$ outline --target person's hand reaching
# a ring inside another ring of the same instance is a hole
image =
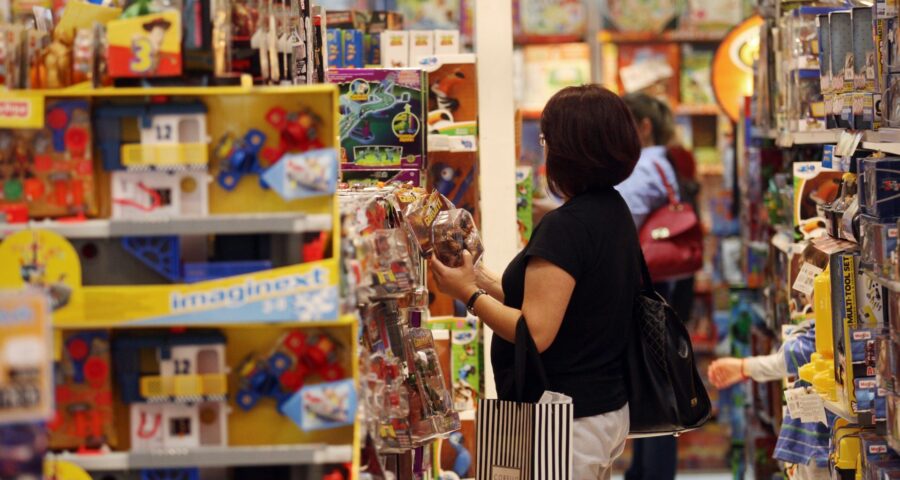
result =
[[[475,270],[473,264],[473,256],[467,251],[462,252],[463,264],[457,268],[452,268],[445,265],[433,254],[429,264],[438,288],[442,292],[464,303],[478,290]]]
[[[708,376],[711,382],[716,388],[721,389],[727,388],[746,379],[744,368],[744,360],[736,358],[731,357],[718,359],[712,362],[708,369]]]

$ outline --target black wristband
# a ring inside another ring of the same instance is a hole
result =
[[[474,292],[467,302],[466,309],[470,314],[475,315],[474,309],[475,303],[479,297],[488,293],[483,289],[479,289],[475,292]]]

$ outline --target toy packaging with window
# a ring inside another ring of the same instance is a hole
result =
[[[417,70],[368,69],[364,70],[339,69],[329,72],[329,81],[339,86],[341,94],[341,105],[340,132],[342,169],[404,168],[419,169],[423,168],[426,152],[425,142],[426,132],[424,110],[427,106],[426,89],[422,72]]]

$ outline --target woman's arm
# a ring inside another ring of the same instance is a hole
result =
[[[483,289],[492,297],[502,303],[505,299],[500,276],[486,267],[482,261],[475,269],[476,277],[476,284],[479,288]]]
[[[475,314],[498,335],[506,341],[514,342],[516,325],[520,316],[524,316],[538,351],[543,352],[552,344],[557,335],[575,285],[575,279],[563,269],[544,259],[537,257],[533,257],[526,268],[523,310],[508,307],[492,296],[480,296],[474,306]],[[434,257],[431,262],[431,267],[440,290],[463,302],[467,302],[478,288],[470,254],[464,252],[464,265],[456,269],[447,267]]]

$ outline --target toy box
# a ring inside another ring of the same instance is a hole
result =
[[[854,70],[853,33],[851,11],[838,11],[829,13],[829,35],[830,43],[831,91],[835,93],[844,93],[852,91],[855,74]],[[868,30],[872,30],[870,25]]]
[[[335,28],[328,28],[326,35],[326,43],[328,64],[329,68],[341,68],[346,66],[344,62],[345,58],[343,52],[344,47],[343,42],[343,30]]]
[[[519,166],[516,171],[516,187],[517,223],[519,231],[520,244],[524,246],[530,238],[533,230],[533,210],[534,180],[533,169],[528,166]]]
[[[457,152],[474,152],[477,148],[477,112],[478,108],[477,85],[477,74],[474,55],[436,56],[422,58],[420,64],[427,73],[427,80],[429,87],[428,118],[428,152],[444,151]]]
[[[435,30],[434,33],[435,40],[434,47],[434,55],[454,55],[459,54],[461,50],[460,43],[460,34],[459,30]]]
[[[453,389],[454,408],[458,411],[474,410],[480,397],[483,393],[483,361],[483,346],[481,342],[481,329],[480,322],[475,318],[470,316],[463,318],[449,318],[433,319],[428,322],[429,329],[445,329],[449,332],[450,340],[450,359],[448,367],[450,371],[449,379]]]
[[[878,68],[876,62],[876,47],[873,32],[873,9],[869,7],[857,7],[852,10],[853,41],[854,89],[858,92],[866,92],[875,93]]]
[[[3,401],[0,405],[0,425],[42,421],[51,418],[53,413],[52,366],[52,351],[50,309],[46,298],[38,290],[14,293],[0,293],[0,353],[0,397]]]
[[[897,249],[898,245],[898,229],[896,219],[882,220],[866,215],[860,215],[860,229],[862,237],[861,249],[862,253],[862,262],[878,275],[887,278],[896,278],[898,267]]]
[[[107,26],[108,55],[107,66],[109,75],[114,78],[131,77],[168,77],[182,75],[182,37],[181,14],[175,10],[167,12],[111,21]]]
[[[112,382],[112,358],[108,332],[99,329],[64,332],[62,339],[62,356],[57,366],[62,375],[56,376],[56,420],[50,424],[50,447],[56,449],[98,449],[105,445],[116,447],[118,443],[117,427],[115,421]]]
[[[864,166],[864,187],[866,191],[864,197],[863,212],[874,217],[883,218],[900,217],[900,202],[896,201],[900,196],[900,158],[894,157],[886,158],[868,158],[863,160]]]
[[[438,191],[458,207],[469,211],[475,217],[476,222],[480,222],[479,199],[479,194],[477,186],[478,170],[478,158],[476,153],[464,153],[434,152],[430,154],[428,173],[429,177],[428,183],[433,189]]]
[[[36,130],[28,129],[0,130],[0,207],[24,206],[29,218],[95,215],[97,211],[96,190],[93,173],[94,164],[92,143],[91,112],[88,102],[83,100],[60,100],[48,102],[45,108],[44,128]]]
[[[820,162],[795,162],[793,166],[794,180],[794,209],[793,219],[794,227],[799,229],[800,233],[807,238],[816,236],[818,230],[825,228],[824,218],[820,210],[822,206],[832,203],[839,194],[839,182],[842,175],[841,171],[829,170],[823,167]]]
[[[397,9],[404,19],[408,29],[428,29],[453,28],[458,27],[462,12],[462,0],[447,0],[437,3],[432,3],[419,0],[399,0],[395,2]]]
[[[408,31],[391,31],[383,31],[380,36],[381,56],[381,65],[387,68],[401,68],[410,66],[409,59],[410,54],[409,43],[410,39]]]
[[[523,49],[523,79],[521,109],[541,111],[549,98],[563,87],[589,83],[591,78],[591,67],[589,47],[587,43],[570,43],[557,45],[526,45]]]
[[[682,49],[680,80],[681,103],[689,105],[708,105],[716,103],[710,78],[712,61],[715,53],[713,49],[697,47],[690,44],[683,44]]]
[[[342,30],[342,52],[343,60],[340,66],[350,68],[363,68],[365,64],[364,34],[359,30],[353,29]]]
[[[371,170],[351,169],[341,171],[341,182],[351,186],[357,185],[366,186],[375,186],[379,184],[385,184],[398,183],[409,184],[413,186],[422,186],[422,180],[421,171],[408,169],[400,170]]]
[[[429,57],[435,54],[435,33],[431,30],[414,30],[409,32],[410,41],[409,42],[409,61],[411,65],[417,65],[422,58]]]
[[[426,150],[426,128],[422,123],[427,102],[427,92],[422,71],[416,70],[369,69],[363,70],[339,69],[329,73],[329,82],[339,85],[341,96],[341,117],[339,122],[343,169],[402,168],[421,169],[424,165]]]
[[[889,311],[888,304],[889,292],[887,288],[878,281],[872,273],[863,268],[860,268],[857,284],[857,293],[858,313],[861,324],[865,325],[871,328],[888,328]]]

